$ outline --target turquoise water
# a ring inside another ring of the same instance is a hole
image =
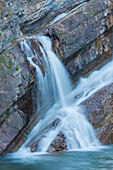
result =
[[[113,168],[113,146],[110,146],[105,148],[93,151],[73,151],[67,152],[57,153],[42,155],[34,155],[30,157],[20,159],[14,158],[16,159],[6,156],[0,157],[0,170],[80,170],[78,169],[83,170],[100,170],[98,169],[107,170],[107,169],[112,170]]]

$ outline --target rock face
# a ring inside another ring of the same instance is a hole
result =
[[[71,13],[66,17],[52,26],[49,27],[45,32],[45,34],[49,36],[54,38],[53,42],[55,51],[60,57],[61,55],[63,60],[66,60],[67,58],[74,57],[75,53],[79,51],[80,49],[96,39],[98,37],[106,31],[110,29],[112,27],[113,23],[113,17],[111,8],[110,1],[96,0],[98,1],[93,1],[89,2],[85,5]]]
[[[27,115],[25,113],[18,109],[18,111],[14,111],[12,108],[8,113],[7,115],[7,119],[5,119],[5,121],[0,124],[0,154],[2,154],[5,149],[6,149],[9,144],[15,137],[19,132],[27,123]]]
[[[100,36],[95,40],[83,48],[78,52],[75,55],[75,57],[67,59],[67,62],[66,60],[65,64],[71,76],[74,83],[76,84],[79,77],[86,77],[92,72],[97,69],[101,67],[110,60],[112,59],[112,29],[105,34]]]
[[[34,112],[36,109],[36,105],[35,107],[36,101],[36,97],[34,92],[35,88],[35,73],[28,63],[18,44],[12,44],[12,46],[0,54],[0,154],[5,150],[17,135],[23,128],[28,122],[28,120]]]
[[[28,92],[31,87],[29,87],[30,84],[35,83],[35,74],[32,74],[34,73],[30,71],[30,67],[28,65],[26,58],[18,45],[16,45],[14,46],[0,54],[0,107],[0,115],[1,115],[15,103],[23,96]]]
[[[83,103],[85,105],[86,111],[86,116],[87,116],[89,120],[95,128],[98,136],[102,143],[105,144],[113,144],[113,84],[112,84],[103,88],[88,99]]]
[[[29,33],[31,34],[32,33],[40,29],[50,22],[55,16],[67,10],[72,8],[77,5],[85,1],[86,0],[73,0],[73,3],[72,0],[51,0],[47,1],[43,0],[31,0],[33,1],[25,0],[26,1],[20,0],[17,1],[11,0],[4,1],[4,0],[0,2],[0,47],[0,52],[13,42],[17,38],[19,38],[20,31],[22,31],[24,34]]]
[[[80,75],[81,76],[87,76],[94,70],[99,68],[104,64],[109,61],[112,57],[112,33],[113,19],[112,6],[113,2],[109,1],[97,0],[98,1],[93,1],[89,2],[68,15],[63,19],[54,24],[44,31],[44,34],[47,35],[52,38],[53,44],[53,48],[55,52],[64,63],[68,70],[75,84]]]

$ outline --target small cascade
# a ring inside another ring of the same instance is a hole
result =
[[[94,130],[92,126],[88,121],[84,115],[83,111],[83,107],[80,105],[83,100],[84,96],[83,94],[78,100],[76,97],[76,103],[73,98],[78,94],[83,91],[85,93],[84,89],[71,91],[72,89],[70,81],[69,76],[65,68],[61,62],[57,57],[52,50],[51,42],[49,38],[44,36],[38,37],[39,36],[34,36],[23,40],[21,44],[22,51],[24,52],[28,59],[31,65],[35,67],[36,71],[37,79],[38,93],[41,94],[37,94],[38,102],[38,106],[42,106],[47,100],[53,101],[54,105],[46,112],[44,116],[37,124],[33,129],[24,144],[19,150],[20,154],[24,150],[30,152],[30,148],[35,144],[37,146],[36,151],[39,152],[47,152],[52,142],[56,139],[57,135],[61,132],[65,135],[68,150],[79,149],[83,149],[87,148],[96,147],[100,145],[100,143],[96,137]]]
[[[101,89],[106,86],[111,84],[112,82],[113,84],[113,60],[111,61],[104,66],[99,70],[98,71],[94,71],[89,77],[85,78],[80,78],[79,82],[75,89],[72,91],[71,96],[71,97],[75,97],[76,95],[76,105],[78,105],[85,101],[86,100],[92,95],[94,94]]]

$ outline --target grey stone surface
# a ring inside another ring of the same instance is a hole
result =
[[[27,123],[27,115],[20,110],[19,110],[15,112],[12,108],[12,110],[8,112],[7,120],[6,118],[5,120],[0,127],[0,154],[6,149],[8,145],[14,138],[19,132]]]
[[[3,62],[5,66],[3,68],[1,64],[0,67],[1,69],[0,74],[1,74],[0,81],[0,115],[1,115],[15,102],[27,92],[29,88],[27,88],[30,83],[34,80],[33,75],[30,71],[29,68],[26,58],[18,45],[15,46],[11,48],[12,49],[7,50],[0,55],[0,59],[4,58],[1,61],[2,64]],[[6,68],[7,70],[4,69]],[[35,73],[34,76],[35,77]]]
[[[95,128],[98,136],[100,140],[104,145],[108,145],[113,144],[113,92],[113,83],[107,86],[106,86],[94,94],[90,97],[84,102],[83,103],[85,107],[86,111],[85,109],[86,116],[87,116],[89,120]]]
[[[82,74],[81,70],[86,73],[86,77],[88,73],[89,75],[90,70],[94,71],[94,70],[98,68],[98,64],[101,65],[103,65],[106,61],[108,62],[112,57],[112,31],[106,33],[108,34],[104,35],[104,34],[100,36],[95,40],[88,45],[83,48],[78,52],[76,53],[74,57],[68,59],[66,63],[65,64],[69,72],[72,77],[72,78],[76,78],[76,74],[78,73],[82,75],[80,76],[84,76],[84,74]],[[92,66],[88,66],[88,68],[85,67],[90,64]]]
[[[112,6],[110,3],[110,1],[98,0],[96,1],[91,1],[77,10],[70,14],[66,17],[60,21],[53,25],[48,28],[44,33],[52,38],[53,38],[53,47],[58,56],[62,58],[64,60],[68,59],[66,58],[74,57],[74,54],[80,50],[82,48],[94,40],[105,32],[109,30],[113,25],[113,23]]]
[[[25,34],[28,33],[32,33],[40,29],[50,22],[50,20],[54,18],[57,15],[67,10],[68,9],[70,9],[79,4],[85,1],[86,0],[46,0],[48,1],[42,0],[34,0],[30,1],[26,0],[25,1],[19,0],[20,1],[9,0],[5,1],[5,0],[0,2],[0,34],[1,32],[0,39],[0,52],[4,49],[9,45],[11,45],[13,41],[15,41],[16,38],[19,38],[21,31]]]

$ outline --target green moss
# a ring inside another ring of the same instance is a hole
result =
[[[6,116],[8,119],[10,117],[10,113],[9,112]]]
[[[94,0],[94,1],[91,2],[93,3],[98,2],[96,1],[98,0]]]
[[[98,49],[100,55],[101,52],[101,41],[99,39],[98,44]]]
[[[9,107],[9,103],[7,103],[7,107]]]
[[[5,75],[6,80],[7,79],[7,75]]]
[[[4,56],[0,56],[0,67],[2,67],[2,62],[4,64],[9,71],[11,71],[11,69],[10,65],[7,65],[5,60]],[[3,70],[2,69],[2,71],[3,71]]]
[[[64,36],[65,39],[68,39],[68,36]]]
[[[7,53],[2,53],[8,58],[9,58],[9,55],[5,54]]]
[[[59,36],[63,35],[63,31],[61,30],[60,29]]]
[[[1,116],[0,114],[0,119],[4,117],[4,112]]]
[[[14,64],[10,59],[9,61],[9,65],[14,65]]]
[[[16,71],[20,70],[19,69],[18,65],[17,67],[16,65]]]
[[[2,33],[0,31],[0,42],[1,44],[1,39]]]
[[[2,72],[0,76],[2,79],[3,77],[3,73],[5,73],[5,70],[3,68],[2,63],[0,63],[0,68]]]
[[[5,60],[3,56],[0,56],[0,63],[2,63],[6,64]]]
[[[94,42],[93,40],[91,43],[90,41],[90,43],[86,45],[77,52],[75,53],[74,57],[75,59],[78,55],[82,55],[81,54],[84,50],[85,49],[86,51],[86,48],[90,48]]]
[[[76,10],[79,11],[79,12],[84,10],[82,9],[84,8],[81,8]]]
[[[5,118],[6,117],[7,119],[10,115],[11,107],[7,109],[6,112],[1,115],[0,114],[0,119],[4,117]]]
[[[11,70],[11,66],[7,66],[7,68],[10,72]]]
[[[89,15],[94,16],[96,14],[94,12],[89,9],[86,10],[91,14]]]
[[[15,38],[11,38],[12,45],[13,43],[14,45],[16,38],[17,40],[16,36]]]
[[[6,114],[7,119],[10,115],[11,107],[7,109]]]

